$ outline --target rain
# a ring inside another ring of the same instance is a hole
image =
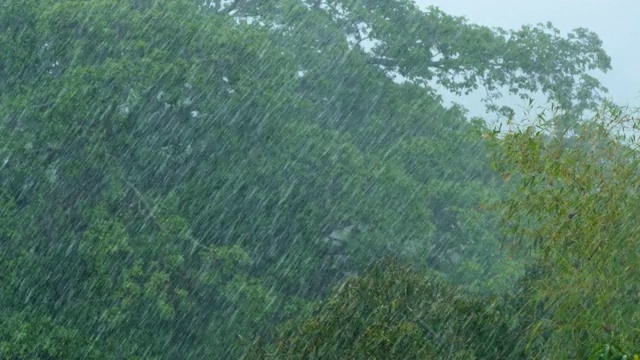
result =
[[[411,0],[93,0],[7,0],[0,5],[0,330],[0,359],[637,359],[640,355],[640,267],[638,113],[622,87],[608,93],[617,60],[590,25],[561,30],[548,20],[505,25],[475,22],[458,8]]]

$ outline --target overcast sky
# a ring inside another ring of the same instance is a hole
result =
[[[597,33],[604,43],[603,47],[612,59],[613,70],[606,74],[597,76],[609,90],[609,96],[618,104],[640,107],[640,22],[638,16],[640,12],[640,0],[541,0],[533,1],[511,0],[415,0],[423,8],[431,5],[439,7],[447,14],[467,17],[471,23],[508,29],[518,28],[525,24],[533,24],[550,22],[564,34],[575,28],[582,27],[587,28]],[[476,106],[466,103],[467,101],[459,101],[472,110]]]

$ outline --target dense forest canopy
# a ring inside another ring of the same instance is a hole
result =
[[[421,10],[410,0],[248,0],[197,2],[192,0],[8,1],[0,5],[0,270],[0,357],[14,359],[279,358],[592,358],[609,359],[631,356],[640,339],[637,213],[637,150],[633,139],[618,131],[621,126],[635,126],[635,119],[601,98],[605,90],[593,74],[612,67],[597,35],[583,28],[563,36],[550,24],[507,30],[485,28],[433,8]],[[502,92],[528,97],[542,91],[556,112],[535,119],[526,130],[494,131],[480,118],[469,119],[461,106],[445,107],[434,83],[460,94],[484,87],[488,109],[514,117],[514,111],[498,105]]]

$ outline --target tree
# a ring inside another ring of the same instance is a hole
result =
[[[435,275],[418,272],[387,259],[373,265],[360,277],[350,279],[336,289],[327,300],[320,305],[310,317],[301,319],[282,328],[271,347],[252,349],[249,357],[300,359],[314,358],[393,359],[428,359],[509,358],[518,339],[509,335],[508,321],[492,303],[466,293],[462,290],[444,282]]]
[[[189,175],[190,148],[197,154],[216,145],[201,129],[212,125],[194,114],[200,96],[224,100],[230,108],[251,105],[230,99],[223,76],[235,80],[236,91],[242,93],[242,81],[258,81],[261,76],[238,76],[240,68],[224,68],[220,64],[261,61],[257,46],[269,40],[249,25],[240,30],[231,19],[204,13],[189,1],[160,1],[147,8],[135,2],[64,2],[8,3],[0,22],[12,24],[0,43],[10,60],[2,70],[11,73],[1,81],[3,92],[1,111],[2,169],[0,173],[2,213],[2,308],[1,358],[92,358],[205,357],[233,357],[240,347],[239,333],[251,339],[273,318],[274,309],[281,308],[280,297],[251,274],[252,257],[236,246],[225,246],[193,237],[189,213],[181,214],[175,189]],[[271,60],[277,73],[286,61]],[[34,25],[24,28],[19,21],[23,17]],[[228,262],[234,271],[217,266]],[[264,90],[246,83],[245,89]],[[265,77],[279,78],[272,72]]]
[[[258,18],[272,28],[277,28],[286,41],[302,45],[300,49],[306,54],[313,49],[337,60],[346,56],[351,51],[365,54],[369,63],[382,69],[388,75],[397,74],[430,90],[434,82],[457,94],[466,93],[481,88],[485,89],[488,108],[495,111],[500,109],[494,102],[505,91],[526,98],[538,91],[544,93],[548,99],[567,111],[571,110],[578,117],[585,110],[595,110],[606,90],[589,72],[593,70],[606,71],[611,69],[610,60],[602,48],[602,42],[595,33],[583,28],[576,29],[564,37],[552,24],[527,25],[517,30],[492,29],[468,23],[465,18],[451,16],[432,6],[423,12],[412,0],[387,1],[383,0],[303,0],[271,1],[233,1],[229,5],[216,7],[222,12],[233,12],[234,16]],[[299,59],[301,68],[312,71],[318,61],[302,55]]]
[[[464,256],[479,258],[498,248],[492,230],[467,223],[489,220],[475,205],[490,193],[492,173],[483,168],[483,144],[466,133],[484,127],[467,123],[463,109],[443,107],[438,96],[417,79],[438,79],[396,53],[397,67],[415,83],[396,83],[388,75],[393,66],[379,67],[377,58],[392,58],[402,39],[403,22],[394,36],[387,18],[396,12],[386,3],[365,3],[366,13],[352,3],[305,3],[298,1],[239,1],[207,7],[195,1],[70,1],[10,2],[3,4],[0,19],[6,30],[0,34],[0,184],[0,248],[2,325],[0,356],[10,358],[43,356],[104,358],[189,357],[235,358],[249,341],[276,324],[302,314],[340,282],[389,254],[425,270],[434,244],[442,254],[468,246],[472,238],[487,243],[469,247]],[[361,17],[389,43],[369,53],[347,38]],[[396,5],[411,22],[428,16],[400,0]],[[465,169],[473,169],[473,196],[464,196]],[[511,273],[501,263],[486,274]],[[454,266],[439,269],[457,277],[462,274]],[[460,282],[472,283],[479,278],[473,274]],[[453,230],[461,222],[465,230]]]
[[[559,138],[547,130],[553,129],[553,118],[549,121],[542,121],[526,129],[506,134],[503,139],[497,139],[496,163],[504,176],[515,184],[514,192],[503,204],[504,223],[511,231],[516,246],[533,251],[545,270],[539,278],[531,281],[532,299],[546,308],[549,316],[531,330],[534,338],[546,332],[545,351],[560,357],[588,358],[596,344],[615,343],[626,349],[631,349],[638,344],[640,333],[635,325],[640,317],[636,304],[638,300],[637,263],[640,255],[637,250],[638,232],[634,219],[638,211],[638,153],[634,138],[619,130],[635,124],[636,120],[615,107],[607,107],[593,120],[575,129],[575,134]]]

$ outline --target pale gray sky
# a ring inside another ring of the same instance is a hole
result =
[[[533,24],[550,22],[565,34],[575,28],[582,27],[587,28],[597,33],[603,41],[605,50],[612,59],[613,70],[606,74],[597,76],[609,90],[609,96],[618,104],[640,107],[640,22],[638,18],[640,11],[640,0],[541,0],[533,1],[511,0],[414,0],[419,6],[426,7],[432,5],[438,7],[448,14],[467,17],[471,23],[493,27],[501,27],[507,29],[514,29],[526,24]],[[468,104],[466,99],[459,102],[471,109],[474,114],[479,107],[473,104]]]

